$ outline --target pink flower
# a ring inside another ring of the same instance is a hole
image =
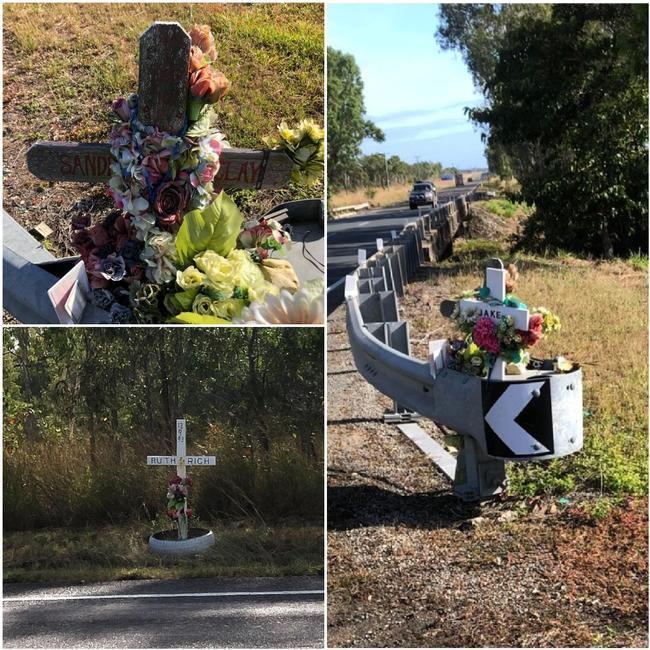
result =
[[[146,169],[148,178],[152,185],[157,185],[165,174],[168,172],[170,162],[159,154],[151,154],[145,157],[142,161],[142,165]]]
[[[113,127],[110,135],[111,147],[115,148],[124,147],[130,144],[132,139],[132,130],[129,124],[121,124]]]
[[[110,186],[107,190],[107,194],[112,198],[116,208],[121,209],[124,207],[124,203],[123,194]]]
[[[191,517],[193,513],[193,512],[192,508],[186,508],[186,513],[187,517]]]
[[[491,353],[498,354],[500,350],[500,344],[496,332],[496,326],[488,316],[482,316],[477,320],[472,333],[472,339],[478,346]]]
[[[540,314],[534,314],[529,319],[529,329],[527,332],[518,330],[517,333],[521,336],[523,347],[532,347],[542,338],[542,330],[543,316]]]
[[[219,156],[222,152],[223,148],[220,140],[215,138],[210,138],[208,142],[209,147]]]
[[[125,122],[129,121],[131,116],[131,112],[126,99],[124,98],[118,98],[112,102],[112,110]]]

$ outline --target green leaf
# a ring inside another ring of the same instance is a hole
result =
[[[185,267],[191,264],[195,255],[205,250],[212,250],[225,257],[234,248],[240,231],[243,218],[236,205],[229,196],[222,191],[213,202],[202,211],[198,210],[193,210],[185,215],[176,239],[176,247],[181,265]]]
[[[204,104],[201,109],[196,120],[187,130],[186,135],[192,138],[201,138],[210,134],[216,121],[216,114],[212,105],[208,104]],[[194,111],[196,115],[196,108],[204,101],[200,98],[194,98],[190,103],[190,112]]]
[[[168,320],[167,323],[184,324],[196,324],[200,325],[223,324],[230,324],[230,321],[210,315],[202,315],[191,312],[183,312]]]
[[[165,298],[165,305],[171,313],[178,313],[190,310],[193,302],[201,287],[195,287],[188,290],[181,291],[173,294],[168,294]]]

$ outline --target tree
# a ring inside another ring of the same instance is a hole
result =
[[[522,248],[541,250],[564,249],[606,257],[647,250],[648,221],[647,198],[647,98],[647,5],[600,5],[556,4],[519,16],[516,6],[484,5],[478,10],[442,8],[444,19],[439,36],[448,46],[460,49],[486,98],[486,107],[470,110],[470,118],[483,127],[490,161],[497,162],[502,173],[510,168],[521,186],[522,199],[536,206],[518,245]],[[481,29],[481,16],[489,27]]]
[[[360,153],[360,145],[365,137],[380,142],[384,140],[384,134],[375,124],[365,118],[365,110],[363,98],[363,84],[360,71],[352,55],[346,54],[329,47],[327,51],[328,61],[328,123],[327,127],[328,149],[328,186],[335,190],[342,187],[349,187],[348,175]]]

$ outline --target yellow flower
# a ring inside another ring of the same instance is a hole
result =
[[[259,266],[253,262],[248,252],[241,249],[233,249],[229,254],[227,260],[230,264],[232,270],[230,275],[230,279],[234,285],[243,288],[251,288],[262,285],[266,282],[263,274]]]
[[[207,277],[194,266],[190,266],[183,271],[177,271],[176,280],[177,285],[184,290],[188,290],[202,285],[206,278]]]
[[[209,297],[202,294],[198,294],[195,298],[192,305],[192,312],[203,315],[213,315],[212,306],[212,301]]]
[[[245,301],[241,299],[230,298],[226,300],[212,302],[212,310],[213,314],[220,318],[231,320],[239,316],[245,306]]]
[[[194,261],[197,267],[204,272],[207,278],[207,284],[226,295],[230,295],[234,286],[233,279],[234,266],[231,262],[214,251],[210,250],[206,250],[195,256]]]

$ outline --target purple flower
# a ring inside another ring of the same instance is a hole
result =
[[[127,100],[124,98],[118,98],[112,102],[112,110],[125,122],[130,121],[130,109]]]
[[[91,303],[99,308],[104,310],[109,311],[111,307],[115,302],[115,298],[111,292],[105,289],[93,289],[91,293]]]
[[[127,268],[128,268],[139,261],[140,254],[141,250],[141,246],[139,242],[134,240],[127,240],[124,244],[119,250],[119,254],[123,257],[126,263]]]
[[[125,324],[129,323],[133,321],[133,313],[131,309],[120,304],[116,302],[110,308],[111,323],[116,324]]]
[[[111,280],[117,282],[122,280],[126,273],[126,266],[125,261],[120,255],[113,253],[101,260],[100,269],[99,269],[102,276],[108,280]]]

